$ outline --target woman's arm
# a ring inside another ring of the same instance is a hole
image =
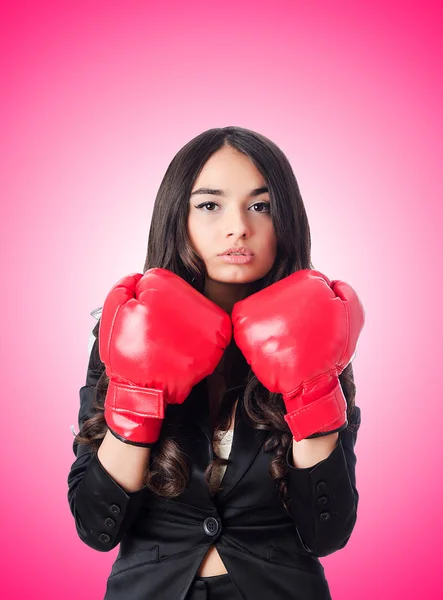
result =
[[[144,469],[149,460],[150,448],[135,447],[121,442],[108,431],[103,440],[98,453],[93,452],[89,446],[77,444],[74,440],[73,449],[76,459],[72,465],[68,477],[68,500],[71,512],[74,518],[77,532],[81,540],[90,547],[99,551],[109,551],[117,545],[137,515],[146,493],[146,488],[141,488]],[[93,414],[94,410],[92,405],[94,389],[104,368],[99,356],[97,339],[91,349],[87,373],[86,384],[80,390],[80,407],[78,420],[80,431],[85,420]]]
[[[356,521],[359,496],[356,487],[356,457],[354,448],[361,421],[360,407],[355,406],[346,429],[339,432],[337,443],[329,455],[316,464],[302,468],[297,467],[293,461],[293,447],[289,446],[287,455],[288,489],[290,500],[290,513],[294,520],[305,547],[316,556],[326,556],[344,547],[350,538]],[[307,441],[313,442],[318,439],[314,438]],[[353,424],[353,429],[349,429],[349,424]],[[306,454],[305,459],[310,459]]]
[[[293,438],[292,443],[292,453],[293,465],[298,468],[305,468],[313,466],[328,457],[336,446],[338,442],[338,432],[316,438],[308,438],[298,441]]]
[[[108,429],[98,451],[98,458],[102,466],[115,481],[127,492],[134,492],[143,488],[143,482],[146,469],[149,463],[151,448],[134,446],[123,442],[116,438]]]

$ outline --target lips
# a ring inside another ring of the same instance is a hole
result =
[[[238,255],[249,256],[253,256],[253,252],[246,247],[231,247],[227,249],[220,255],[231,255],[233,254]]]

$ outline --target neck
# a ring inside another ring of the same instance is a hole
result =
[[[220,282],[207,277],[204,286],[204,295],[230,315],[231,315],[234,304],[239,301],[245,298],[259,289],[260,281],[242,284]]]

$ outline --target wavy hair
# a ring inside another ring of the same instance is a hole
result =
[[[160,186],[154,204],[143,273],[154,267],[165,268],[180,276],[200,292],[204,291],[206,269],[204,263],[193,249],[187,231],[189,200],[195,180],[211,155],[224,146],[230,146],[248,157],[264,177],[272,202],[271,216],[277,240],[277,255],[271,270],[251,286],[252,293],[271,285],[298,270],[315,268],[311,262],[311,240],[308,219],[297,181],[287,158],[277,145],[263,135],[245,128],[230,126],[207,130],[188,142],[175,156],[168,167]],[[226,390],[223,395],[215,421],[214,436],[226,427],[237,399],[239,386],[244,386],[243,403],[244,412],[253,428],[270,430],[271,434],[264,445],[263,451],[274,453],[270,462],[269,475],[274,481],[284,508],[288,513],[288,504],[286,455],[293,436],[284,418],[286,412],[282,395],[269,392],[257,378],[233,339],[225,351]],[[146,470],[144,483],[152,492],[165,497],[178,497],[185,490],[190,474],[188,463],[176,439],[169,438],[160,440],[151,450],[150,464]],[[104,414],[104,402],[109,381],[103,364],[97,355],[98,368],[101,374],[95,387],[93,402],[94,414],[83,422],[75,440],[79,444],[91,445],[93,451],[97,451],[107,430]],[[350,418],[355,406],[355,388],[352,366],[351,362],[338,377],[347,402],[348,427],[353,428]],[[228,464],[227,460],[217,456],[214,450],[214,459],[205,470],[205,479],[212,496],[219,490],[213,476],[217,466]],[[100,323],[99,319],[92,333],[98,339]],[[93,348],[98,356],[97,342]]]

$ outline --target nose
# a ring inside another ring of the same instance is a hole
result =
[[[243,238],[249,237],[250,233],[250,226],[248,222],[247,216],[241,210],[234,208],[226,212],[226,221],[224,225],[226,237]]]

